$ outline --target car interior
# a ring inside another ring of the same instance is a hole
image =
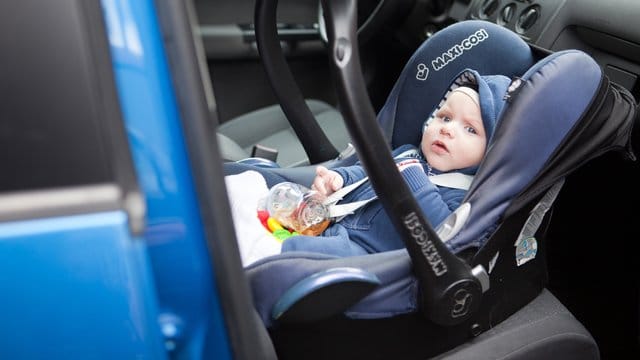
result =
[[[639,178],[637,155],[640,88],[640,5],[634,0],[236,0],[65,0],[57,2],[0,3],[0,44],[5,51],[0,64],[0,157],[8,168],[0,177],[0,303],[4,311],[0,334],[0,358],[313,359],[640,359],[640,282],[637,276],[640,250],[635,204]],[[407,248],[348,258],[298,252],[278,254],[247,266],[242,265],[224,177],[232,171],[252,169],[272,177],[309,185],[317,165],[338,166],[361,162]],[[460,208],[437,228],[426,220],[395,167],[389,149],[417,139],[420,126],[459,72],[468,68],[505,73],[514,79],[491,147]]]
[[[628,4],[618,4],[604,14],[597,13],[603,9],[591,2],[463,1],[440,2],[418,1],[409,6],[401,5],[392,12],[394,21],[384,21],[375,41],[366,40],[360,45],[362,70],[371,102],[377,114],[383,109],[385,93],[390,93],[394,81],[417,47],[440,30],[456,22],[473,19],[490,21],[516,33],[534,49],[549,52],[556,52],[568,49],[579,49],[589,54],[598,62],[609,79],[623,87],[637,98],[639,89],[637,82],[638,64],[634,54],[639,34],[631,34],[628,15],[638,11]],[[579,200],[592,187],[607,181],[599,174],[612,172],[621,174],[617,178],[624,182],[634,180],[636,163],[622,162],[616,156],[606,155],[590,162],[567,178],[568,185],[557,200],[547,234],[549,239],[547,247],[549,280],[548,289],[565,306],[571,311],[594,337],[603,358],[616,358],[632,349],[637,352],[637,289],[629,291],[624,298],[629,300],[624,307],[630,315],[625,321],[609,319],[586,309],[590,306],[585,298],[593,299],[605,308],[612,308],[613,304],[604,304],[606,296],[589,293],[597,290],[590,284],[597,283],[604,288],[615,285],[600,280],[602,272],[596,271],[587,277],[580,275],[590,261],[604,261],[597,254],[603,249],[585,244],[584,239],[605,238],[605,234],[596,235],[592,231],[579,227],[585,217],[603,216],[605,221],[619,222],[613,219],[622,216],[617,212],[595,215],[598,207],[586,210],[584,202]],[[634,262],[612,260],[604,266],[618,268],[617,274],[628,274],[634,271],[622,270]],[[288,52],[296,48],[294,39],[286,46],[282,46],[288,61],[294,63],[300,58]],[[286,23],[286,2],[278,5],[278,26],[284,26],[279,21]],[[629,238],[635,230],[623,227],[612,230],[621,238]],[[215,20],[206,23],[199,14],[200,24],[212,31],[215,27]],[[341,102],[325,98],[329,106],[340,110]],[[358,25],[362,28],[361,20],[365,5],[358,4]],[[211,79],[214,89],[225,85],[217,83],[212,69]],[[316,18],[310,16],[306,28],[315,27]],[[236,119],[219,117],[223,128],[225,121],[233,123]],[[216,60],[208,54],[209,66],[214,69]],[[205,50],[213,37],[203,36]],[[600,21],[603,17],[616,19],[620,21]],[[628,281],[638,285],[632,274]],[[611,332],[610,326],[618,329],[618,333]],[[377,12],[373,11],[368,14],[375,18]],[[576,266],[571,261],[578,261],[582,266]],[[304,75],[298,83],[305,84]],[[387,62],[393,57],[396,64]],[[283,42],[290,38],[280,36]],[[574,226],[565,226],[569,220]],[[304,43],[301,36],[297,42]],[[268,67],[265,76],[269,79]],[[557,221],[563,225],[554,226]]]

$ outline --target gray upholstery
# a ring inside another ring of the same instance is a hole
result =
[[[218,145],[221,151],[221,155],[222,159],[235,161],[247,158],[251,156],[251,153],[238,145],[238,143],[222,133],[218,132],[217,137]]]
[[[276,162],[282,167],[290,167],[310,164],[308,158],[294,131],[291,127],[279,105],[268,106],[240,116],[223,123],[218,129],[218,140],[223,159],[235,161],[250,157],[254,145],[258,144],[279,150]],[[312,113],[327,136],[339,152],[346,148],[350,140],[340,112],[325,102],[309,99],[307,103]]]
[[[582,360],[599,359],[599,352],[596,342],[584,327],[559,301],[552,293],[544,289],[541,294],[526,306],[501,323],[472,340],[432,359],[443,360],[474,360],[491,359],[516,360],[560,359],[567,360],[578,359]]]

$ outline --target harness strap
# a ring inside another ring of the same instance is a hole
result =
[[[465,190],[469,189],[474,177],[470,175],[468,175],[461,173],[454,172],[450,173],[447,173],[428,176],[431,182],[439,186],[457,189]]]
[[[377,199],[377,196],[364,200],[339,205],[336,203],[341,200],[349,193],[367,181],[368,177],[362,179],[335,192],[331,195],[327,197],[324,203],[328,208],[330,217],[339,222],[343,217],[354,213],[354,211],[364,206],[370,202]],[[442,174],[432,175],[428,176],[429,180],[436,185],[456,189],[468,190],[474,177],[472,176],[455,172]]]

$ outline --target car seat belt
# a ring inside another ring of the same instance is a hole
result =
[[[343,218],[372,201],[377,199],[377,196],[364,200],[338,205],[337,203],[345,197],[349,193],[357,188],[368,180],[368,176],[335,192],[326,198],[323,204],[328,207],[329,213],[329,217],[338,222]],[[465,190],[468,190],[473,179],[473,176],[455,172],[432,175],[427,176],[432,183],[439,186]]]

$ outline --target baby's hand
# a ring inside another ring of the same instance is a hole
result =
[[[327,196],[332,194],[343,187],[344,181],[340,175],[336,172],[328,169],[322,166],[318,166],[316,169],[316,176],[312,185],[312,189],[316,190],[321,194]]]

